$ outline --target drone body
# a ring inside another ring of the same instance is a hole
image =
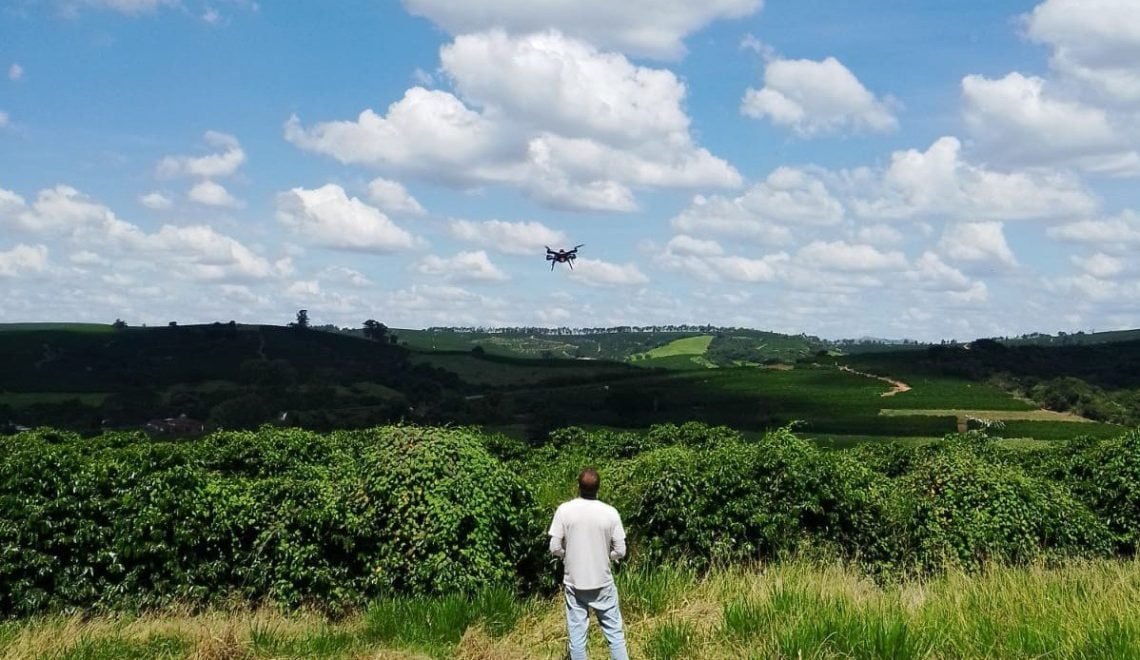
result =
[[[569,250],[560,249],[556,251],[546,245],[546,260],[551,261],[551,270],[553,271],[557,263],[566,263],[573,271],[573,262],[576,258],[578,249],[585,244],[580,244]]]

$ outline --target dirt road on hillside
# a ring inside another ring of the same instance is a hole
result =
[[[885,382],[892,386],[892,389],[881,394],[882,397],[888,397],[912,390],[909,385],[901,381],[856,370],[844,365],[839,367],[839,370],[865,377],[871,378]]]

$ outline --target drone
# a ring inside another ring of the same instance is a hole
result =
[[[580,244],[569,250],[560,249],[556,251],[547,246],[546,260],[551,261],[551,271],[553,271],[557,263],[566,263],[573,271],[573,262],[577,257],[577,250],[585,244]]]

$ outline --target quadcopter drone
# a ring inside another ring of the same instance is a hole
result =
[[[573,261],[577,258],[577,250],[585,244],[579,244],[570,250],[560,249],[556,251],[552,250],[549,246],[546,246],[546,260],[551,261],[551,270],[553,271],[557,263],[566,263],[573,271]]]

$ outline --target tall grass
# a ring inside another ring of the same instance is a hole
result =
[[[619,571],[618,584],[632,657],[666,659],[695,658],[1014,658],[1087,659],[1140,657],[1140,561],[1075,562],[1059,567],[996,567],[971,575],[951,571],[937,578],[880,586],[846,566],[800,562],[718,571],[703,577],[675,567]],[[287,615],[268,611],[170,615],[117,619],[48,618],[0,625],[0,658],[59,658],[100,660],[114,658],[399,658],[454,657],[472,659],[561,657],[567,640],[560,598],[519,601],[506,592],[489,591],[477,597],[404,598],[381,601],[353,617],[333,622],[311,614]],[[605,657],[605,645],[596,623],[590,626],[590,657]]]

